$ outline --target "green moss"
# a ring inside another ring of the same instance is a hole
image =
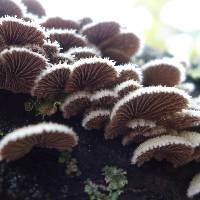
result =
[[[126,178],[127,173],[125,171],[114,166],[105,166],[102,171],[102,173],[104,176],[106,185],[99,185],[94,183],[90,180],[88,179],[85,184],[85,192],[89,195],[89,199],[92,200],[118,200],[120,195],[123,193],[123,190],[125,186],[128,182],[127,177]]]
[[[71,176],[80,176],[81,174],[81,172],[78,167],[78,163],[76,159],[72,157],[70,152],[62,152],[60,156],[59,157],[58,162],[65,165],[66,166],[66,170],[65,171],[66,175]]]

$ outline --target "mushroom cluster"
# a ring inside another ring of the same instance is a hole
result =
[[[132,164],[142,165],[153,158],[159,161],[166,160],[176,167],[184,165],[192,161],[200,162],[200,133],[188,131],[188,128],[200,126],[200,110],[194,107],[192,98],[187,92],[180,89],[185,77],[185,68],[181,63],[173,58],[164,58],[151,61],[140,67],[132,63],[132,58],[141,49],[141,40],[136,34],[127,32],[115,21],[95,23],[89,18],[83,18],[78,21],[68,20],[57,17],[38,19],[45,15],[45,11],[36,0],[25,0],[19,5],[10,0],[0,0],[0,89],[8,90],[14,93],[27,93],[40,100],[60,100],[60,108],[66,120],[77,115],[81,117],[81,126],[88,130],[99,129],[103,130],[105,139],[114,139],[119,137],[124,145],[139,144],[133,153]],[[53,148],[60,150],[70,149],[77,144],[77,136],[73,131],[64,125],[52,124],[40,124],[19,129],[5,136],[0,143],[0,158],[9,161],[18,159],[27,153],[35,146]],[[194,178],[188,190],[189,198],[200,192],[200,175]]]

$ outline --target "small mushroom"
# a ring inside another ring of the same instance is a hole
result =
[[[155,85],[153,86],[160,85],[167,86],[171,87],[177,85],[182,81],[185,79],[185,70],[181,63],[180,63],[176,61],[172,58],[162,58],[164,59],[159,59],[153,60],[147,63],[143,66],[142,65],[143,74],[144,78],[143,83],[145,86],[150,86]]]
[[[40,73],[43,69],[46,69],[48,65],[47,61],[44,56],[41,55],[24,48],[11,48],[8,50],[4,50],[1,54],[1,58],[0,58],[3,65],[3,70],[5,78],[5,84],[3,89],[9,90],[16,93],[30,93],[31,89],[33,86],[36,78]]]
[[[77,137],[75,132],[70,128],[66,126],[54,123],[39,123],[41,124],[34,125],[30,125],[26,127],[20,128],[6,135],[0,142],[0,159],[3,160],[10,161],[14,161],[22,157],[31,151],[33,147],[39,147],[53,149],[51,148],[56,149],[60,151],[69,150],[76,145],[77,145],[78,141],[78,137]]]
[[[38,45],[43,45],[44,43],[45,36],[44,31],[41,27],[33,22],[25,22],[24,20],[15,18],[16,17],[12,17],[6,16],[8,17],[2,18],[0,20],[0,34],[3,38],[6,44],[9,45],[21,45],[19,46],[31,44]]]
[[[82,125],[85,129],[90,130],[94,129],[98,129],[102,128],[109,119],[110,114],[110,110],[104,109],[98,109],[96,110],[92,110],[85,114],[85,115],[82,121]]]
[[[97,91],[93,94],[91,96],[91,106],[94,108],[104,108],[111,109],[117,101],[118,97],[117,93],[115,91],[107,89],[103,89],[98,91]]]
[[[132,80],[128,80],[126,81],[119,83],[121,84],[116,85],[115,89],[114,87],[115,92],[119,95],[120,98],[122,98],[127,95],[131,92],[132,92],[140,88],[142,88],[142,85],[136,81]]]
[[[68,96],[64,101],[64,102],[61,107],[61,110],[63,113],[64,118],[68,119],[81,113],[90,106],[90,98],[91,94],[87,92],[83,91],[79,91],[79,92],[74,93]]]
[[[90,42],[96,45],[98,45],[109,38],[110,38],[116,34],[120,32],[120,25],[117,23],[113,21],[109,21],[111,22],[107,22],[93,23],[89,23],[88,25],[84,26],[81,32],[83,35],[87,35],[86,36]]]
[[[28,12],[38,16],[39,17],[46,16],[46,14],[45,10],[42,5],[41,5],[39,1],[35,0],[22,0],[23,4],[27,7],[27,10]]]
[[[36,78],[34,86],[32,89],[32,95],[37,97],[38,98],[46,98],[50,99],[55,97],[63,93],[69,77],[70,71],[69,66],[68,66],[65,64],[58,64],[60,65],[56,65],[50,68],[44,69],[38,77]]]
[[[48,29],[74,29],[78,30],[79,28],[79,24],[76,22],[72,20],[62,19],[64,18],[58,17],[53,17],[49,18],[45,21],[42,23],[40,24],[44,27]]]
[[[139,145],[135,150],[132,159],[132,164],[137,164],[140,168],[144,163],[144,162],[148,161],[154,158],[159,161],[166,160],[171,163],[174,167],[178,167],[187,163],[190,159],[193,153],[193,147],[191,143],[184,138],[179,136],[163,135],[165,136],[161,136],[154,138],[150,139]]]
[[[95,90],[101,89],[112,86],[115,81],[117,77],[117,73],[114,66],[114,62],[110,60],[106,59],[98,58],[86,58],[78,61],[73,64],[72,68],[72,72],[70,76],[69,81],[66,88],[66,91],[70,92],[74,92],[82,90],[93,91],[97,91]]]
[[[62,49],[63,53],[64,52],[68,50],[73,47],[85,47],[87,44],[87,39],[83,36],[80,34],[76,33],[76,30],[68,29],[62,29],[64,30],[58,29],[53,29],[49,31],[50,36],[49,37],[51,41],[52,42],[53,42],[57,41],[60,45]]]
[[[24,17],[23,16],[24,7],[23,6],[21,3],[17,3],[17,1],[9,0],[0,0],[0,17],[9,16],[16,16],[20,18]]]
[[[100,51],[97,50],[97,48],[80,47],[73,47],[75,48],[71,48],[65,53],[67,54],[74,57],[76,59],[74,60],[79,60],[84,58],[99,57],[100,55]]]

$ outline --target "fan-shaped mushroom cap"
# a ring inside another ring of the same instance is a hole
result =
[[[69,66],[68,66],[65,64],[60,64],[44,70],[40,74],[35,81],[34,87],[32,89],[32,95],[37,97],[40,98],[53,98],[63,93],[69,77],[70,71]]]
[[[73,29],[67,30],[69,29],[63,30],[57,29],[53,29],[49,31],[50,36],[49,36],[51,41],[53,42],[56,41],[59,43],[63,51],[66,51],[73,47],[85,47],[87,43],[87,39],[83,36],[77,33],[76,34],[76,30],[71,30]]]
[[[107,89],[104,89],[97,91],[92,95],[91,96],[91,103],[92,107],[99,108],[107,108],[109,109],[113,107],[116,102],[118,98],[118,96],[116,92],[112,90]]]
[[[79,47],[73,47],[75,48],[70,48],[66,53],[71,56],[75,57],[76,60],[79,60],[85,58],[96,57],[100,56],[101,53],[100,52],[97,48],[80,47]]]
[[[82,122],[82,126],[86,129],[89,130],[94,129],[98,129],[102,128],[109,119],[110,114],[110,110],[104,109],[99,109],[97,110],[92,110],[87,113],[84,117]]]
[[[82,91],[71,94],[67,97],[61,107],[61,109],[63,113],[64,118],[68,118],[67,119],[71,118],[71,117],[81,113],[87,108],[89,107],[90,103],[90,98],[91,94],[87,92],[83,91]]]
[[[114,87],[115,93],[117,93],[120,97],[121,98],[122,98],[131,92],[132,92],[142,87],[142,85],[136,81],[132,80],[128,80],[126,81],[119,83],[121,84],[116,85],[115,89]]]
[[[132,33],[120,33],[118,34],[117,34],[100,44],[99,48],[103,51],[106,49],[116,49],[125,54],[129,57],[130,57],[137,53],[140,47],[140,41],[139,37]]]
[[[121,99],[115,104],[111,113],[111,120],[107,127],[105,132],[105,136],[107,139],[116,137],[118,134],[117,130],[122,131],[119,126],[124,126],[123,124],[133,119],[138,118],[153,120],[156,120],[166,116],[180,111],[188,107],[190,100],[190,96],[184,92],[176,88],[158,86],[156,87],[150,87],[137,89],[136,91],[132,92]]]
[[[13,92],[20,93],[20,92],[25,93],[29,93],[34,84],[34,82],[36,78],[40,73],[43,69],[47,68],[48,64],[46,58],[41,55],[24,48],[12,48],[8,50],[7,49],[2,52],[1,53],[0,59],[3,64],[3,68],[5,79],[5,87],[1,89],[4,89],[9,90]]]
[[[185,79],[185,70],[183,66],[178,62],[171,58],[162,58],[164,59],[159,59],[153,60],[147,63],[142,67],[144,79],[143,81],[145,86],[158,85],[169,86],[171,87],[177,85],[182,81]]]
[[[174,115],[170,115],[164,118],[160,118],[162,119],[158,120],[158,124],[160,124],[166,127],[171,128],[178,130],[184,129],[200,125],[200,111],[194,110],[184,110],[181,112],[175,113]]]
[[[118,65],[123,64],[129,63],[130,61],[130,57],[123,52],[117,49],[111,48],[109,48],[102,51],[102,56],[105,57],[109,58],[115,61]]]
[[[200,193],[200,173],[198,174],[196,174],[192,179],[187,190],[187,195],[190,199],[191,198]]]
[[[133,80],[141,83],[143,79],[142,72],[140,68],[139,68],[135,65],[131,63],[126,64],[117,66],[116,65],[116,70],[117,70],[119,75],[118,76],[118,83],[119,83],[129,80]]]
[[[38,147],[47,148],[53,148],[59,150],[59,151],[68,150],[77,145],[78,141],[78,137],[77,137],[75,132],[70,128],[66,126],[54,123],[42,123],[40,124],[27,126],[27,127],[20,128],[6,135],[0,142],[0,159],[2,160],[13,161],[18,159],[22,157],[26,154],[30,152],[34,146]]]
[[[53,17],[49,18],[44,22],[40,24],[46,28],[51,29],[53,28],[58,29],[74,29],[78,30],[79,28],[79,24],[76,22],[72,20],[62,19],[64,18],[58,17]]]
[[[88,25],[84,26],[82,30],[82,34],[87,36],[88,40],[92,43],[96,45],[98,45],[109,38],[120,32],[120,25],[117,23],[113,21],[109,21],[111,22],[107,22],[93,23],[89,23]]]
[[[17,1],[7,0],[0,0],[0,17],[3,17],[8,15],[9,16],[16,16],[20,18],[24,17],[23,16],[23,14],[24,8],[22,4],[15,2]]]
[[[117,77],[117,73],[114,67],[114,62],[110,60],[106,59],[98,58],[85,58],[87,59],[82,59],[74,63],[72,67],[73,70],[70,76],[66,89],[69,92],[73,92],[82,90],[93,91],[107,87],[109,87],[113,84]]]
[[[39,1],[35,0],[22,0],[22,1],[25,5],[27,7],[27,11],[40,17],[45,16],[46,14],[46,13],[43,7],[40,3]]]
[[[3,18],[0,19],[0,34],[3,38],[7,45],[26,45],[28,44],[41,45],[44,43],[45,35],[43,30],[39,25],[34,23],[35,22],[25,22],[24,20],[15,18],[16,17],[8,17],[10,16]]]
[[[144,162],[151,160],[153,158],[160,161],[164,159],[173,164],[174,168],[182,165],[188,162],[190,159],[193,153],[193,149],[192,144],[182,137],[177,136],[165,135],[164,136],[160,136],[155,138],[150,139],[139,145],[135,150],[132,159],[132,163],[137,165],[140,166],[144,164]]]

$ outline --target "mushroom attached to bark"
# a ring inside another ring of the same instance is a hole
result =
[[[67,126],[54,123],[43,123],[35,125],[30,125],[26,127],[20,128],[6,135],[0,142],[0,159],[3,160],[10,161],[14,161],[22,157],[31,151],[33,147],[39,147],[43,148],[56,149],[60,151],[68,150],[73,149],[71,148],[78,144],[78,138],[76,134],[72,129]]]
[[[20,93],[20,92],[25,93],[30,93],[33,86],[36,78],[40,73],[43,69],[46,69],[48,65],[47,61],[45,57],[37,53],[35,53],[27,49],[23,48],[12,48],[8,50],[7,49],[2,52],[1,53],[1,57],[0,59],[3,65],[3,72],[5,77],[5,84],[3,89],[9,90],[13,92]]]
[[[98,45],[109,38],[120,32],[120,25],[117,23],[113,21],[109,21],[111,22],[102,22],[94,24],[95,23],[91,23],[83,27],[82,31],[81,31],[83,35],[87,35],[86,36],[90,42],[96,45]]]
[[[49,37],[52,42],[57,41],[60,45],[62,49],[63,53],[64,52],[68,50],[73,47],[85,47],[87,44],[87,39],[83,36],[80,34],[76,33],[76,30],[68,29],[64,30],[58,29],[53,29],[49,31],[50,36]]]
[[[42,71],[40,75],[36,78],[34,86],[32,89],[32,95],[37,97],[38,98],[46,98],[50,99],[55,97],[63,93],[68,80],[70,74],[70,70],[68,65],[64,64],[60,64],[49,68]]]
[[[98,58],[86,58],[78,61],[73,64],[72,68],[72,72],[69,79],[66,89],[69,92],[74,92],[82,90],[93,91],[94,91],[108,87],[111,87],[116,80],[117,76],[117,73],[114,66],[114,62],[110,60],[106,59]]]
[[[44,21],[41,25],[45,27],[46,28],[51,29],[55,28],[53,29],[74,29],[78,30],[79,28],[79,24],[76,22],[72,20],[62,19],[64,18],[58,17],[50,17],[52,18],[48,18],[45,22]]]
[[[91,106],[94,108],[104,108],[111,109],[117,101],[118,97],[117,93],[115,91],[106,89],[102,89],[102,90],[97,91],[93,94],[91,96]]]
[[[96,110],[92,110],[85,114],[85,115],[82,121],[82,125],[85,129],[90,130],[95,129],[99,129],[103,127],[104,127],[105,123],[109,120],[110,112],[110,110],[106,109],[98,109]]]
[[[89,93],[84,91],[80,91],[72,94],[67,97],[61,107],[61,110],[63,113],[64,118],[68,119],[81,113],[85,111],[90,105],[90,98],[91,94]]]
[[[136,91],[132,92],[121,99],[115,104],[111,113],[111,120],[106,129],[105,136],[107,139],[116,137],[118,132],[117,129],[121,131],[118,127],[125,125],[123,124],[135,118],[140,118],[150,120],[157,120],[159,119],[181,111],[183,109],[187,108],[190,102],[190,96],[181,90],[177,89],[177,88],[157,86],[158,87],[150,87],[137,89]]]
[[[154,138],[150,139],[139,145],[135,150],[132,159],[132,164],[136,164],[139,166],[141,166],[146,162],[154,158],[159,161],[165,160],[171,163],[174,167],[178,167],[187,163],[190,159],[193,153],[193,147],[191,143],[184,138],[179,136],[163,135],[165,136],[161,136]]]
[[[4,40],[7,45],[25,45],[30,44],[39,45],[43,45],[44,43],[45,36],[44,31],[39,25],[34,23],[35,22],[25,22],[24,20],[15,18],[16,17],[12,17],[6,16],[8,17],[2,18],[0,20],[0,34]]]

